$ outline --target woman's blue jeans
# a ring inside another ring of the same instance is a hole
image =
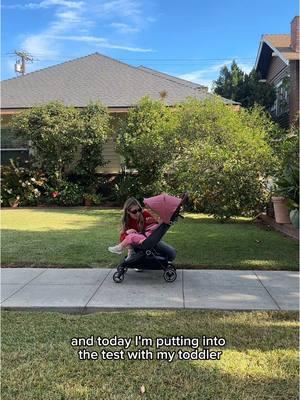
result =
[[[162,255],[168,258],[169,261],[173,261],[175,259],[176,255],[176,251],[174,248],[163,241],[160,241],[155,247],[156,250]]]

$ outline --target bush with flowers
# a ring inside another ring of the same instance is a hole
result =
[[[31,205],[36,205],[40,202],[40,198],[44,195],[47,179],[44,173],[40,170],[35,168],[27,161],[22,165],[18,159],[14,160],[11,159],[9,165],[1,167],[1,205],[4,206]]]
[[[46,186],[45,185],[46,190],[42,199],[44,203],[49,205],[66,206],[77,206],[83,204],[83,188],[79,185],[75,183],[60,179],[58,180],[51,178],[49,181]]]

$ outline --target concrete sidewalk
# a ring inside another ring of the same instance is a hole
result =
[[[1,273],[1,306],[3,310],[34,310],[55,311],[84,314],[102,310],[131,309],[137,308],[144,309],[200,309],[245,310],[299,310],[299,273],[290,271],[200,270],[177,270],[178,277],[174,283],[166,283],[163,278],[163,271],[145,271],[140,273],[129,269],[122,284],[113,283],[112,276],[116,269],[76,269],[18,268],[2,268]]]

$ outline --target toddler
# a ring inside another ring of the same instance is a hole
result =
[[[132,245],[136,245],[140,244],[148,237],[149,237],[158,226],[160,224],[156,223],[151,224],[147,226],[147,227],[144,234],[138,233],[136,230],[132,229],[127,230],[126,233],[127,234],[124,240],[120,243],[114,246],[108,247],[108,250],[113,253],[118,254],[122,254],[123,250],[127,248],[128,250],[128,255],[129,257],[132,253]]]

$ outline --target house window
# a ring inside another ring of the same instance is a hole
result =
[[[275,102],[272,107],[271,110],[276,116],[279,116],[289,111],[289,92],[290,80],[289,75],[282,80],[275,86],[276,90],[276,98]]]
[[[2,116],[1,119],[1,165],[5,165],[9,164],[9,160],[18,158],[22,161],[28,160],[29,156],[29,147],[27,142],[22,139],[16,137],[13,133],[9,125],[12,116]]]

